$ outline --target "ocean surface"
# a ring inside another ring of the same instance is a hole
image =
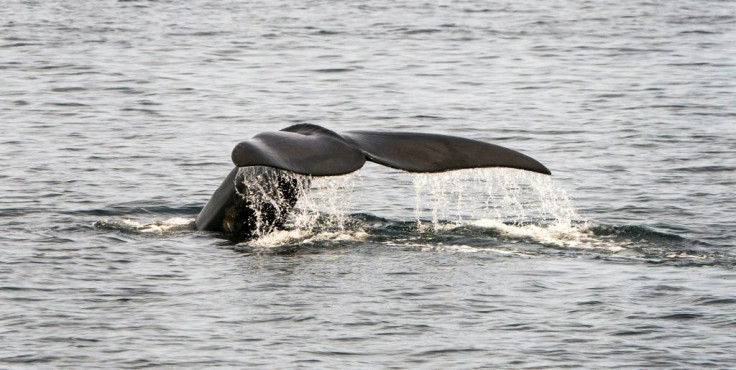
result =
[[[736,368],[736,10],[735,1],[686,0],[428,1],[154,1],[6,0],[0,8],[0,368],[32,367],[49,368],[509,368]],[[552,171],[552,177],[509,169],[468,170],[430,175],[414,175],[372,164],[349,176],[315,179],[284,230],[249,241],[234,241],[218,233],[193,231],[192,221],[231,168],[230,152],[238,141],[305,121],[335,130],[383,130],[450,134],[506,146],[536,158]]]

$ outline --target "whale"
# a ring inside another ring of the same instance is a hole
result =
[[[262,236],[282,227],[300,196],[308,189],[312,178],[349,174],[362,168],[366,161],[413,173],[433,173],[464,169],[499,167],[512,168],[550,175],[550,170],[535,159],[514,150],[486,142],[448,135],[427,133],[378,131],[347,131],[338,133],[318,125],[303,123],[287,127],[279,131],[259,133],[250,139],[238,143],[233,150],[231,157],[234,166],[196,217],[194,225],[197,230],[222,232],[236,239],[247,239]]]

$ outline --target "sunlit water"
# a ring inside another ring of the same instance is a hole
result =
[[[396,2],[10,1],[0,11],[0,367],[94,368],[161,367],[369,368],[732,367],[736,365],[736,276],[734,272],[736,220],[736,4],[731,1],[625,2],[617,1]],[[369,163],[360,172],[345,177],[314,179],[284,229],[249,241],[232,241],[216,233],[192,231],[193,219],[232,166],[229,153],[237,141],[304,121],[336,130],[363,129],[445,133],[495,143],[524,152],[551,168],[552,177],[505,169],[470,170],[430,175],[412,175]]]

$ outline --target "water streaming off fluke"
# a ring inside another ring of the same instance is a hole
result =
[[[480,220],[494,220],[500,223],[518,225],[533,225],[558,228],[572,228],[573,222],[580,220],[566,192],[550,177],[530,172],[511,169],[493,168],[456,171],[434,174],[412,174],[416,199],[415,218],[421,226],[424,220],[431,219],[431,227],[436,230],[445,222],[462,225]]]

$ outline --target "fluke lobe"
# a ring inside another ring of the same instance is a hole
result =
[[[531,171],[549,175],[550,171],[535,159],[510,149],[484,142],[446,135],[402,132],[348,131],[340,134],[317,125],[299,123],[276,132],[264,132],[236,145],[232,153],[232,160],[236,166],[231,171],[196,218],[195,225],[198,230],[221,231],[240,239],[262,235],[282,226],[303,190],[309,188],[309,177],[343,175],[360,169],[366,160],[390,167],[411,172],[428,173],[462,169],[493,167],[506,167]]]

